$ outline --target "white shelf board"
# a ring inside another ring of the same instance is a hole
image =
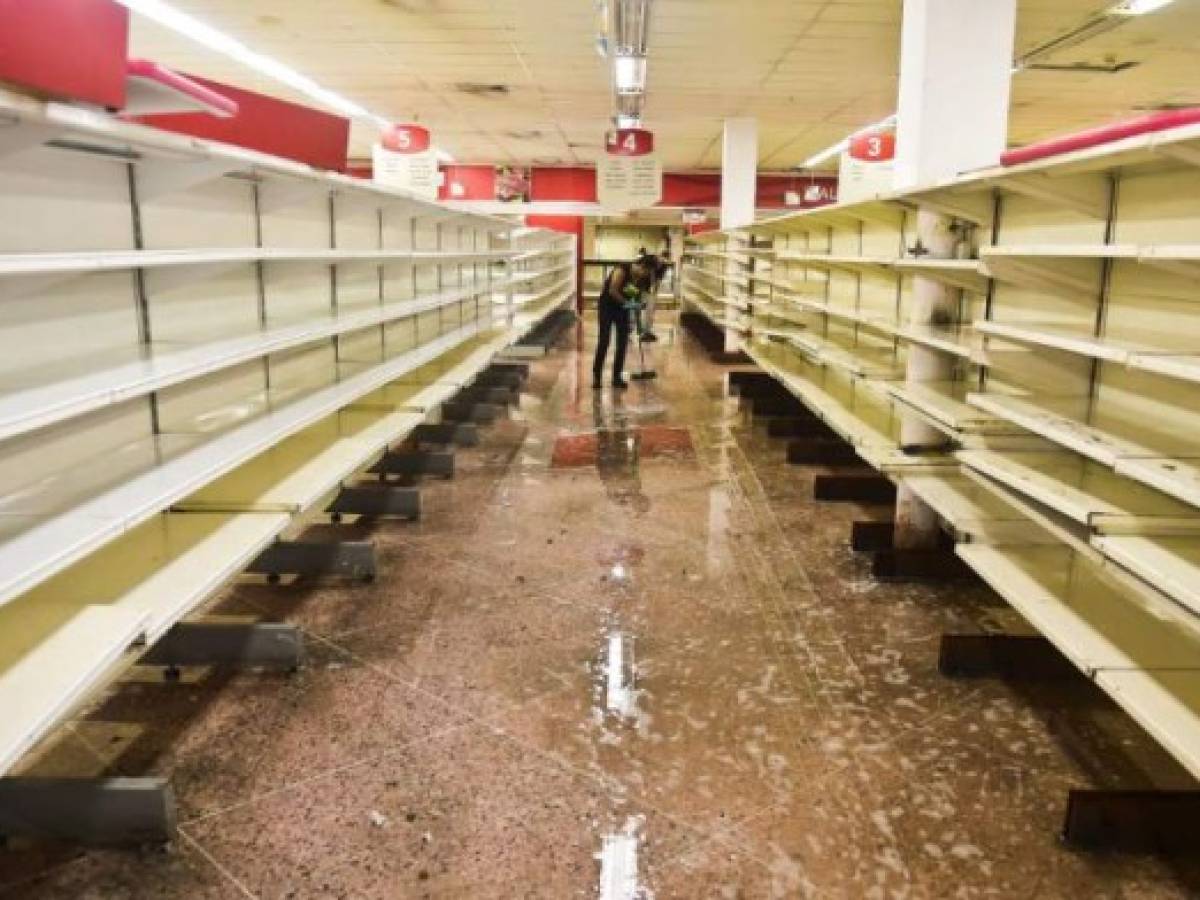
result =
[[[886,395],[873,391],[865,381],[832,375],[828,369],[787,348],[787,344],[773,344],[756,341],[744,348],[756,363],[781,383],[845,440],[855,446],[861,455],[869,452],[874,458],[890,457],[898,453],[899,419]]]
[[[1090,678],[1101,670],[1200,669],[1200,621],[1170,601],[1150,591],[1141,592],[1129,589],[1092,561],[1062,545],[998,546],[959,544],[955,551],[985,580]]]
[[[173,509],[194,512],[279,512],[302,514],[314,509],[344,482],[372,463],[391,445],[404,439],[425,418],[416,412],[393,412],[355,407],[337,414],[278,444],[176,504]]]
[[[977,293],[986,292],[988,285],[988,279],[978,259],[945,259],[925,257],[903,257],[895,260],[891,263],[898,271],[927,277],[941,281],[953,287]]]
[[[513,224],[505,219],[457,210],[409,192],[362,179],[318,169],[272,155],[224,143],[175,134],[154,127],[130,123],[101,111],[53,101],[40,101],[0,87],[0,116],[10,123],[7,128],[28,130],[32,147],[57,139],[71,140],[71,152],[89,152],[88,147],[111,158],[117,152],[129,157],[138,168],[168,167],[174,169],[193,167],[209,171],[213,179],[229,175],[240,175],[257,181],[270,198],[270,189],[279,185],[289,194],[299,188],[318,196],[334,195],[378,208],[399,205],[419,210],[421,215],[431,218],[453,218],[489,231],[509,231]]]
[[[289,521],[286,515],[251,515],[231,516],[171,514],[148,521],[0,610],[0,706],[6,713],[0,720],[0,773],[4,772],[28,749],[133,660],[132,648],[152,643],[177,622],[195,611],[281,533]]]
[[[953,527],[960,536],[969,540],[990,539],[1000,524],[1029,522],[1022,512],[995,494],[959,473],[953,466],[944,471],[905,475],[903,481],[913,492]]]
[[[955,436],[970,435],[1010,435],[1024,433],[1022,429],[1004,418],[989,414],[966,402],[966,396],[970,389],[969,385],[962,381],[911,383],[898,381],[887,384],[887,389],[898,402],[913,410],[932,425]]]
[[[1194,536],[1106,535],[1093,538],[1092,544],[1105,555],[1156,589],[1176,600],[1200,617],[1200,541]]]
[[[987,336],[1034,346],[1040,346],[1125,365],[1134,365],[1151,370],[1160,353],[1165,357],[1187,357],[1184,350],[1169,351],[1156,349],[1152,336],[1147,335],[1145,340],[1101,338],[1078,328],[1056,323],[1004,323],[987,320],[975,322],[976,331]]]
[[[857,377],[885,380],[903,377],[903,363],[890,348],[846,345],[813,332],[806,332],[789,339],[792,345],[822,364],[843,370]]]
[[[968,395],[968,402],[1019,425],[1053,442],[1113,468],[1117,473],[1141,482],[1190,504],[1200,507],[1200,467],[1175,454],[1194,453],[1194,445],[1186,435],[1180,436],[1176,443],[1158,448],[1149,448],[1112,431],[1086,424],[1048,407],[1019,398],[993,393]]]
[[[1069,451],[1014,452],[964,451],[957,455],[963,464],[1057,512],[1099,534],[1200,533],[1200,510],[1115,473],[1113,469]]]
[[[909,324],[897,327],[896,335],[903,340],[972,361],[977,361],[983,345],[973,325],[915,325]]]
[[[373,327],[444,307],[504,286],[470,285],[415,300],[395,301],[292,324],[270,327],[258,332],[203,344],[159,343],[144,351],[136,348],[85,361],[88,368],[78,367],[38,373],[39,379],[53,374],[53,380],[21,384],[19,379],[0,395],[0,439],[5,439],[113,405],[186,381],[278,352],[353,331]]]
[[[22,277],[83,274],[132,269],[157,269],[166,267],[220,265],[261,262],[270,263],[308,262],[335,264],[369,263],[382,264],[402,262],[421,263],[447,263],[481,262],[507,258],[508,251],[472,251],[342,250],[325,248],[200,248],[184,250],[134,250],[0,255],[0,277]]]
[[[174,451],[161,463],[130,477],[109,478],[94,496],[76,499],[0,545],[0,605],[31,588],[117,536],[298,431],[459,344],[480,330],[478,323],[472,323],[417,348],[259,416],[202,442],[193,435],[184,436],[185,449]]]
[[[1189,670],[1161,670],[1149,671],[1105,670],[1097,674],[1096,681],[1125,711],[1195,777],[1200,778],[1200,673]]]
[[[776,253],[776,259],[783,262],[801,263],[810,266],[826,269],[873,270],[888,270],[894,265],[896,258],[890,257],[861,256],[779,250]]]

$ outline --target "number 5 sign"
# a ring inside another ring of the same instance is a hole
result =
[[[431,141],[430,131],[422,126],[413,124],[397,124],[385,129],[381,136],[381,142],[384,148],[392,152],[410,154],[422,153],[430,149]]]

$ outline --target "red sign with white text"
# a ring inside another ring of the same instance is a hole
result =
[[[643,156],[652,153],[654,149],[654,137],[652,132],[641,128],[626,128],[608,132],[606,136],[606,149],[608,154],[619,156]]]
[[[381,137],[381,143],[389,151],[405,154],[414,154],[427,151],[431,144],[431,135],[428,129],[416,124],[395,124],[384,130]]]
[[[850,140],[848,152],[851,158],[869,162],[880,162],[892,160],[895,154],[895,132],[889,131],[867,132],[853,136]]]

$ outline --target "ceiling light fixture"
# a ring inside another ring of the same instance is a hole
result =
[[[644,56],[622,56],[614,57],[613,64],[614,85],[618,94],[645,93],[646,83],[647,62]]]
[[[370,112],[362,106],[320,85],[310,78],[271,57],[254,51],[236,39],[161,0],[118,0],[121,4],[153,21],[290,87],[326,106],[353,118],[371,120],[383,128],[391,124],[390,120]]]
[[[809,169],[818,166],[835,156],[839,155],[847,149],[852,138],[865,133],[894,126],[897,120],[896,114],[892,114],[873,124],[859,129],[853,132],[847,137],[809,157],[796,168]]]
[[[387,128],[393,124],[392,120],[372,112],[354,101],[324,87],[313,80],[276,59],[253,50],[238,40],[161,0],[116,0],[132,11],[290,87],[317,102],[353,119],[366,120],[381,128]],[[440,162],[453,162],[455,157],[440,148],[434,152]]]
[[[608,58],[610,49],[609,40],[610,20],[609,9],[607,0],[595,0],[596,41],[595,45],[598,55],[603,58]]]
[[[1174,2],[1174,0],[1126,0],[1109,10],[1110,15],[1138,16],[1154,12]]]

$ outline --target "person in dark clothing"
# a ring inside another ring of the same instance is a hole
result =
[[[631,298],[626,295],[627,289],[634,288],[633,293],[644,291],[651,285],[652,269],[642,259],[631,263],[620,263],[612,269],[606,278],[597,305],[599,331],[593,369],[593,389],[600,389],[603,385],[603,371],[612,331],[616,329],[617,339],[613,364],[612,386],[617,390],[629,387],[623,377],[623,370],[631,329],[629,305]]]
[[[644,307],[638,316],[639,340],[645,343],[657,342],[658,338],[653,329],[658,290],[668,267],[666,260],[662,257],[648,254],[643,247],[639,252],[639,262],[649,270],[650,286],[643,294]]]

